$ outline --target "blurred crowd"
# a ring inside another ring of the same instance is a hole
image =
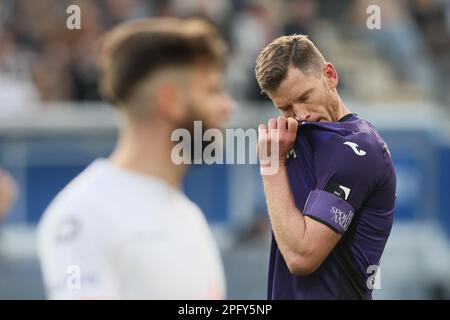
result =
[[[330,61],[336,64],[341,74],[341,88],[345,95],[359,99],[375,99],[380,97],[403,98],[407,97],[432,99],[446,105],[450,104],[450,0],[401,0],[397,1],[355,0],[328,1],[324,0],[133,0],[1,0],[0,5],[0,116],[35,107],[38,102],[75,101],[96,101],[100,99],[97,89],[96,51],[102,34],[116,24],[131,19],[156,16],[202,17],[216,25],[229,44],[231,55],[227,73],[227,87],[236,99],[258,100],[262,99],[254,79],[254,65],[256,56],[265,45],[279,35],[297,33],[308,34]],[[69,30],[66,26],[67,6],[77,4],[81,9],[81,30]],[[367,7],[375,3],[381,7],[381,30],[369,30],[366,25],[368,15]]]

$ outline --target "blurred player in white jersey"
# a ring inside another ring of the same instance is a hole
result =
[[[174,145],[170,136],[177,127],[192,130],[194,120],[202,120],[204,129],[222,127],[230,112],[230,103],[221,86],[221,81],[226,48],[215,29],[203,21],[171,19],[140,20],[120,25],[106,35],[103,40],[100,55],[101,82],[100,87],[103,97],[118,108],[122,122],[117,147],[108,159],[98,159],[68,185],[54,200],[45,213],[38,227],[39,254],[48,298],[56,299],[225,299],[225,279],[220,254],[202,211],[180,191],[180,184],[187,168],[183,165],[175,165],[171,160],[171,152]]]

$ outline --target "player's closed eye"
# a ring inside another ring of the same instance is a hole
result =
[[[287,116],[292,113],[292,109],[289,105],[288,107],[280,108],[279,109],[280,112],[285,116]]]
[[[309,96],[302,96],[304,97],[300,97],[298,101],[301,103],[302,103],[306,102],[309,98]]]

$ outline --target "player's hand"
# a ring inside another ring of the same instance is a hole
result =
[[[4,171],[0,169],[0,220],[16,198],[18,189],[16,184],[12,177]]]
[[[260,124],[258,128],[258,157],[262,167],[278,165],[283,165],[289,152],[293,146],[296,138],[298,126],[297,120],[291,117],[289,118],[285,118],[280,116],[276,119],[271,118],[268,122],[267,129],[264,124]]]

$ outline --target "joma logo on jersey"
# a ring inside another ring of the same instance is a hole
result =
[[[346,213],[334,206],[333,206],[330,211],[332,215],[332,220],[336,223],[340,225],[346,231],[351,222],[354,214],[351,210],[349,213]]]
[[[347,141],[343,143],[349,146],[353,150],[356,155],[361,156],[362,156],[366,155],[366,151],[363,150],[359,148],[358,144],[357,144],[353,142]]]

